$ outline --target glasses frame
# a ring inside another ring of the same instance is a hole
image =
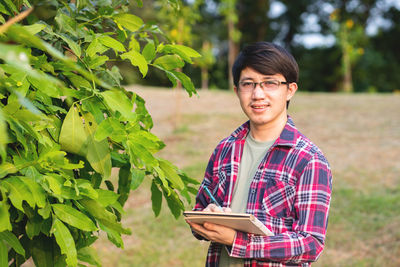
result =
[[[260,81],[262,82],[244,81],[240,81],[239,84],[239,90],[243,92],[249,92],[254,91],[254,90],[258,84],[262,90],[263,89],[265,91],[273,91],[279,88],[281,84],[289,85],[290,83],[291,82],[277,80],[273,79],[274,80]],[[265,84],[272,81],[277,82],[278,82],[278,85],[276,89],[274,89],[270,90],[266,89]],[[249,83],[253,84],[253,88],[250,90],[242,90],[242,85],[245,83]]]

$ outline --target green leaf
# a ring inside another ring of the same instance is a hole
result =
[[[190,78],[185,74],[184,73],[172,70],[170,72],[179,80],[180,80],[182,84],[186,90],[189,94],[189,96],[192,96],[192,93],[197,94],[196,90]]]
[[[53,258],[54,249],[53,246],[53,240],[49,237],[44,236],[43,234],[36,237],[32,240],[31,251],[33,260],[36,266],[45,267],[53,267],[55,266]]]
[[[108,50],[109,48],[100,43],[98,39],[97,40],[97,36],[89,45],[86,50],[87,55],[90,57],[92,57],[97,53],[101,54]]]
[[[59,246],[61,250],[61,253],[66,255],[67,256],[66,261],[68,265],[76,266],[78,262],[77,261],[77,253],[74,240],[70,232],[66,226],[59,220],[55,218],[52,229],[52,233],[54,234],[56,241]]]
[[[116,51],[118,52],[122,52],[126,51],[125,46],[124,48],[123,44],[111,37],[106,35],[104,35],[98,38],[98,39],[100,43],[107,47],[111,48]]]
[[[78,250],[78,259],[81,261],[88,263],[92,265],[99,266],[99,267],[101,266],[101,262],[98,254],[96,249],[91,247],[84,247]]]
[[[111,110],[120,112],[123,117],[127,119],[135,119],[135,115],[133,111],[133,104],[131,100],[122,92],[113,90],[114,91],[106,91],[99,94],[104,97],[104,99],[107,105]]]
[[[130,190],[130,187],[132,176],[131,177],[130,166],[128,165],[123,167],[119,170],[118,188],[118,192],[120,195],[119,200],[118,198],[119,203],[123,206],[128,198]]]
[[[108,228],[118,232],[119,233],[128,234],[132,233],[127,229],[124,229],[121,225],[121,224],[117,222],[117,217],[112,213],[108,211],[96,201],[87,199],[81,199],[83,200],[79,200],[79,203],[93,216],[102,224]]]
[[[11,232],[9,231],[2,231],[4,232],[0,232],[0,242],[3,241],[5,241],[11,247],[19,254],[23,256],[25,256],[25,251],[17,237]]]
[[[33,197],[36,204],[39,208],[44,208],[46,204],[46,196],[45,192],[41,186],[32,179],[28,177],[19,177],[20,180],[27,185],[32,194]]]
[[[30,33],[34,35],[38,33],[43,30],[43,29],[47,27],[46,25],[38,23],[35,23],[35,24],[24,26],[23,27]]]
[[[76,88],[82,88],[80,87],[87,88],[92,88],[92,86],[90,82],[81,76],[75,74],[70,72],[67,72],[63,74],[68,77],[68,78],[71,82]]]
[[[137,66],[142,74],[143,77],[145,77],[148,71],[148,64],[146,59],[143,55],[138,52],[134,50],[130,50],[130,51],[121,55],[121,59],[129,59],[131,63],[133,66]]]
[[[7,230],[12,230],[12,227],[10,221],[9,213],[8,209],[8,205],[4,202],[0,202],[0,232]]]
[[[66,42],[74,54],[79,58],[81,57],[81,49],[80,45],[79,45],[69,38],[65,36],[61,35],[58,35],[60,38]]]
[[[184,184],[177,172],[177,168],[170,163],[169,161],[161,159],[159,159],[159,165],[165,174],[167,179],[171,182],[174,187],[180,190],[183,190],[184,188]]]
[[[4,0],[4,5],[5,3],[6,7],[8,7],[12,13],[18,14],[19,12],[16,7],[11,0]]]
[[[179,55],[182,59],[191,64],[193,63],[191,59],[191,58],[196,57],[201,57],[201,56],[198,52],[191,48],[183,45],[175,45],[169,44],[163,46],[160,52],[167,53],[171,53]]]
[[[98,229],[97,228],[93,222],[93,221],[89,219],[86,215],[74,208],[68,205],[60,204],[51,204],[52,208],[57,217],[64,222],[68,224],[84,231],[95,231]]]
[[[98,197],[97,201],[104,207],[108,207],[108,206],[113,204],[118,200],[119,196],[118,194],[112,191],[101,189],[96,189],[97,193],[98,193]]]
[[[178,68],[182,68],[184,65],[184,63],[180,57],[176,55],[166,55],[158,58],[152,63],[155,65],[157,65],[166,70],[170,70]]]
[[[14,176],[6,179],[3,179],[0,184],[1,185],[2,185],[8,190],[9,194],[9,198],[14,206],[15,207],[20,210],[24,212],[24,210],[22,206],[22,202],[25,201],[33,208],[35,207],[35,201],[33,196],[27,185],[18,177]]]
[[[150,152],[143,146],[139,143],[136,142],[136,140],[129,139],[126,143],[128,147],[128,151],[130,155],[139,159],[147,166],[150,167],[158,166],[158,162]]]
[[[151,196],[152,204],[152,208],[154,213],[156,217],[160,214],[162,201],[162,194],[154,180],[153,179],[151,187],[151,191],[152,195]]]
[[[142,52],[142,54],[148,63],[149,62],[150,62],[155,58],[156,54],[154,42],[151,42],[147,43]]]
[[[180,216],[182,211],[184,211],[184,206],[182,202],[179,197],[175,191],[171,190],[169,195],[168,196],[165,190],[164,193],[164,197],[166,198],[168,206],[175,218],[178,219]]]
[[[9,260],[8,259],[8,249],[5,243],[1,240],[0,241],[0,267],[7,267],[8,265]]]
[[[63,122],[60,134],[59,141],[62,149],[68,152],[73,153],[84,156],[86,155],[87,147],[86,142],[88,138],[88,135],[84,129],[83,122],[75,106],[73,104]]]
[[[118,14],[114,16],[113,17],[116,22],[117,23],[121,25],[127,29],[133,32],[137,31],[143,24],[143,20],[140,18],[134,15],[130,14]]]
[[[2,160],[3,164],[4,164],[6,157],[6,146],[8,142],[8,133],[7,128],[8,128],[5,120],[3,114],[2,110],[0,108],[0,156]],[[0,177],[2,177],[1,175],[2,171],[0,170]],[[0,168],[1,169],[1,165]]]
[[[109,145],[107,140],[97,141],[94,138],[94,134],[96,130],[97,126],[93,116],[89,113],[85,113],[84,116],[86,124],[85,125],[85,130],[88,136],[87,143],[87,153],[86,157],[93,169],[103,175],[105,179],[109,178],[111,174],[111,157]]]
[[[104,65],[109,59],[109,57],[102,55],[104,56],[95,56],[90,60],[89,64],[89,68],[94,69],[95,69],[100,66]]]
[[[17,172],[19,170],[13,164],[6,162],[4,162],[4,163],[0,165],[0,178],[2,178],[9,174],[12,174]]]
[[[145,171],[140,169],[132,168],[131,171],[132,175],[131,186],[131,190],[136,190],[142,183],[145,177]]]

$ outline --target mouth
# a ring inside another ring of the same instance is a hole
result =
[[[258,110],[262,110],[267,108],[270,107],[270,104],[264,103],[262,104],[252,104],[250,105],[252,109]]]

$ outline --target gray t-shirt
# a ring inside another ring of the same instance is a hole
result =
[[[266,153],[275,141],[275,140],[270,141],[262,142],[255,140],[252,136],[250,132],[246,138],[246,139],[241,160],[239,167],[239,171],[233,193],[232,198],[231,206],[232,212],[242,213],[246,213],[248,195],[251,183],[259,165],[261,161],[264,157]],[[238,267],[244,265],[243,259],[239,258],[230,257],[227,252],[227,251],[224,245],[221,255],[219,263],[219,267]]]

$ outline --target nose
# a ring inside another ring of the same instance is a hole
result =
[[[265,97],[265,93],[260,84],[258,83],[257,83],[253,91],[252,92],[252,98],[255,99],[263,99]]]

